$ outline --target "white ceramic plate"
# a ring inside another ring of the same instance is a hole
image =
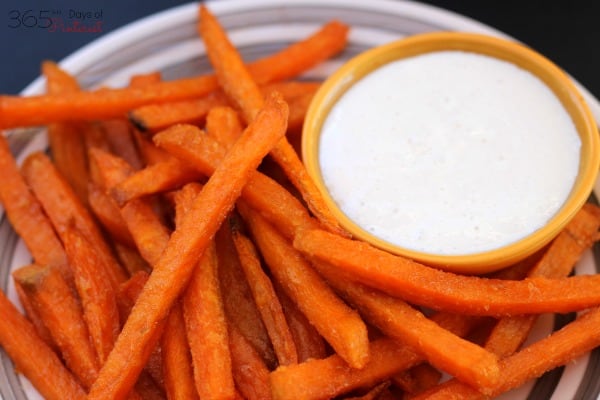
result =
[[[338,19],[351,25],[350,44],[345,52],[336,59],[310,71],[307,75],[313,78],[323,78],[342,62],[361,51],[408,35],[435,30],[459,30],[508,37],[502,33],[470,19],[447,11],[413,2],[385,0],[356,1],[346,0],[229,0],[210,3],[211,10],[216,13],[245,58],[249,60],[269,54],[290,43],[306,36],[330,19]],[[199,74],[210,69],[201,42],[196,36],[195,23],[197,4],[189,4],[159,13],[128,25],[91,43],[62,61],[61,65],[78,77],[83,86],[92,87],[99,84],[124,85],[129,74],[160,69],[166,79]],[[501,397],[505,399],[597,399],[600,388],[600,353],[596,351],[563,368],[550,372],[540,379]],[[12,299],[16,299],[8,271],[30,262],[30,257],[22,242],[17,238],[0,209],[0,286]],[[4,399],[36,399],[40,397],[26,380],[16,375],[10,361],[2,354],[0,361],[0,393]],[[29,152],[46,148],[47,144],[43,132],[31,130],[16,130],[8,134],[11,147],[20,160]],[[538,338],[568,320],[569,316],[563,318],[541,317],[532,339]],[[596,257],[589,251],[576,269],[578,273],[593,273],[597,271]],[[600,120],[600,104],[587,90],[581,88],[597,120]],[[37,79],[22,92],[26,94],[34,94],[43,92],[43,80]]]

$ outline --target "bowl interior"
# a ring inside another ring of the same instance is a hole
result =
[[[375,48],[357,56],[344,65],[328,78],[314,98],[306,118],[303,133],[302,151],[305,164],[323,193],[330,207],[343,226],[355,236],[393,253],[402,255],[452,271],[466,273],[486,273],[502,268],[526,257],[547,244],[568,222],[587,199],[593,187],[600,162],[598,136],[593,117],[581,95],[566,74],[543,56],[517,43],[484,35],[464,33],[441,32],[418,35]],[[322,178],[318,159],[320,131],[329,112],[338,99],[356,82],[375,69],[394,60],[442,50],[455,50],[478,53],[510,62],[536,75],[553,91],[572,118],[581,140],[579,172],[571,192],[563,205],[547,224],[530,235],[513,243],[493,250],[463,255],[447,255],[431,254],[400,247],[373,235],[362,228],[342,212],[328,192]]]

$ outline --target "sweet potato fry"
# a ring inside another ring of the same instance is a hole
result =
[[[415,397],[414,400],[455,399],[485,399],[499,395],[509,390],[517,387],[532,379],[540,376],[547,371],[565,364],[600,345],[600,308],[595,308],[586,312],[575,320],[559,330],[501,361],[501,373],[500,382],[489,396],[484,395],[473,388],[452,380],[444,383]]]
[[[269,375],[274,400],[313,399],[333,398],[358,388],[371,386],[399,372],[414,366],[422,362],[423,358],[410,347],[401,344],[390,338],[383,337],[369,343],[369,361],[361,370],[350,367],[337,353],[324,359],[311,359],[299,364],[279,367]],[[440,313],[432,316],[433,320],[442,327],[459,336],[464,336],[480,320],[458,315]]]
[[[97,120],[124,116],[128,111],[146,104],[168,102],[201,97],[217,89],[218,85],[216,78],[212,75],[208,75],[166,82],[160,82],[145,86],[75,93],[58,96],[36,96],[32,97],[0,96],[0,129],[24,126],[42,125],[51,122],[70,120],[75,116],[81,120]],[[347,43],[348,27],[340,22],[333,21],[325,25],[318,31],[301,41],[272,55],[253,62],[249,66],[256,81],[261,84],[287,79],[295,76],[341,51]]]
[[[264,98],[256,82],[245,65],[241,57],[214,16],[205,6],[201,5],[198,29],[206,46],[208,56],[214,68],[220,85],[225,93],[241,110],[242,114],[247,122],[251,122],[264,103]],[[282,138],[278,144],[274,147],[270,154],[282,168],[294,186],[298,189],[309,208],[316,217],[328,230],[343,235],[347,235],[327,206],[320,192],[312,179],[308,174],[298,155],[286,138]]]
[[[185,324],[182,308],[180,303],[175,303],[171,310],[165,329],[160,341],[163,366],[163,373],[167,398],[173,400],[191,400],[198,399],[193,373],[191,357],[187,340]]]
[[[129,82],[129,87],[142,87],[162,81],[162,76],[160,71],[154,71],[152,72],[137,74],[131,76]]]
[[[104,228],[117,242],[133,247],[134,241],[115,201],[104,190],[94,183],[88,184],[88,201],[90,209]]]
[[[533,277],[520,281],[514,281],[466,276],[445,272],[420,264],[402,257],[392,255],[362,242],[350,240],[322,230],[298,231],[293,245],[301,251],[311,257],[315,257],[336,266],[349,279],[360,279],[366,284],[381,290],[393,296],[399,296],[410,302],[428,307],[467,314],[496,316],[548,312],[568,312],[580,310],[600,304],[600,275],[583,276],[555,279]],[[421,283],[428,282],[427,286]]]
[[[40,317],[48,328],[54,341],[58,346],[67,365],[84,388],[89,388],[96,378],[99,368],[99,363],[94,348],[89,339],[89,332],[83,318],[83,312],[73,292],[56,269],[51,267],[44,267],[33,264],[14,271],[13,275],[30,298]]]
[[[243,127],[236,111],[230,107],[213,107],[207,115],[205,127],[207,133],[216,140],[223,145],[224,148],[229,148],[239,137],[243,131]]]
[[[139,171],[112,188],[111,194],[119,204],[124,205],[127,201],[147,195],[175,189],[180,187],[187,183],[201,179],[204,175],[186,164],[175,158],[153,164]]]
[[[35,306],[18,280],[13,279],[17,296],[22,307],[25,313],[26,318],[30,321],[40,339],[50,347],[53,351],[58,352],[58,348],[53,339],[50,332],[44,323],[36,309]]]
[[[187,283],[199,256],[203,253],[214,234],[234,204],[249,176],[276,141],[280,139],[285,132],[287,119],[287,107],[280,98],[271,97],[266,106],[251,126],[247,129],[215,171],[196,200],[192,209],[187,213],[181,226],[174,231],[165,250],[162,254],[132,311],[108,359],[101,370],[98,378],[90,390],[89,399],[123,398],[130,390],[159,338],[154,327],[166,318],[170,308]]]
[[[61,272],[68,280],[72,281],[70,271],[67,267],[66,255],[49,219],[44,213],[39,202],[32,193],[24,179],[20,173],[15,160],[12,155],[6,139],[3,135],[0,135],[0,169],[3,175],[0,187],[0,201],[12,226],[22,239],[36,262],[41,265],[55,265],[61,267]]]
[[[169,103],[153,104],[145,105],[129,112],[129,118],[134,125],[142,131],[156,132],[173,125],[183,123],[201,125],[206,119],[212,109],[229,105],[227,98],[222,91],[216,91],[200,98]],[[310,100],[319,84],[311,82],[281,82],[276,84],[266,85],[261,88],[261,94],[266,95],[275,90],[279,91],[287,101],[295,103],[295,109],[290,109],[290,117],[293,116],[293,120],[297,127],[299,117],[303,118],[307,107],[306,99]],[[304,103],[294,101],[301,96],[305,97]]]
[[[187,336],[191,354],[196,389],[201,399],[215,399],[232,400],[235,396],[235,387],[233,379],[228,333],[218,279],[218,262],[214,240],[207,248],[199,262],[189,283],[182,300]]]
[[[119,243],[114,243],[114,248],[118,258],[120,262],[128,273],[129,276],[133,276],[135,274],[140,271],[149,272],[151,269],[150,265],[145,261],[137,250],[137,249],[126,246]]]
[[[298,356],[298,361],[303,362],[309,359],[320,359],[327,357],[327,350],[325,341],[322,337],[302,312],[298,308],[294,302],[289,298],[276,282],[274,282],[275,288],[283,309],[291,332],[293,337]]]
[[[149,104],[132,110],[128,115],[129,119],[139,130],[144,131],[157,132],[170,126],[181,123],[199,125],[204,121],[209,111],[215,107],[224,106],[228,104],[227,99],[222,92],[216,91],[197,99],[180,101],[172,103],[156,104]]]
[[[261,264],[257,251],[253,244],[240,230],[239,224],[230,219],[229,225],[232,229],[233,238],[240,262],[250,286],[256,303],[272,343],[276,355],[278,359],[279,365],[283,365],[294,364],[298,362],[298,356],[292,335],[288,325],[281,305],[270,280],[263,270]]]
[[[269,381],[269,370],[261,357],[247,340],[234,325],[229,324],[229,346],[231,351],[233,374],[236,386],[246,400],[271,400],[271,391]]]
[[[498,359],[494,354],[471,342],[461,338],[442,328],[434,322],[427,318],[419,311],[403,301],[367,287],[361,284],[345,280],[336,275],[329,266],[319,262],[312,263],[322,275],[327,278],[330,284],[358,309],[362,316],[388,336],[415,348],[416,352],[423,354],[430,363],[472,386],[488,390],[497,382],[499,376]],[[448,351],[451,347],[452,353]]]
[[[82,202],[87,203],[87,184],[89,180],[86,153],[81,133],[83,125],[72,122],[48,124],[47,131],[49,145],[53,160],[57,168],[71,185]],[[79,92],[80,88],[76,79],[53,62],[45,61],[42,65],[42,72],[47,81],[47,93],[56,95]]]
[[[529,276],[543,276],[551,278],[559,278],[568,275],[576,262],[584,251],[592,246],[596,239],[597,232],[600,227],[599,208],[587,203],[575,216],[558,236],[554,239],[535,266],[529,271]],[[502,358],[510,356],[521,346],[526,339],[538,315],[521,315],[501,318],[494,327],[486,341],[485,348]],[[463,383],[454,382],[441,385],[427,393],[433,394],[438,390],[445,394],[452,392],[469,392],[470,388],[465,390]]]
[[[100,125],[103,132],[110,147],[112,153],[125,160],[135,171],[142,167],[142,161],[135,144],[132,134],[132,129],[127,120],[123,119],[100,120]]]
[[[22,167],[23,175],[42,205],[46,213],[50,219],[59,236],[73,223],[102,255],[109,267],[108,271],[113,287],[117,288],[119,283],[125,280],[126,274],[115,258],[90,214],[73,192],[64,179],[60,175],[47,156],[41,153],[34,153],[27,158]]]
[[[107,272],[108,267],[102,257],[80,231],[73,226],[68,226],[62,235],[63,241],[70,265],[74,273],[75,282],[83,307],[83,316],[88,328],[99,362],[103,364],[112,349],[117,336],[120,330],[120,323],[116,297],[116,292],[113,287]]]
[[[37,335],[33,327],[17,310],[4,294],[0,292],[0,308],[1,312],[0,325],[0,345],[13,361],[16,369],[28,379],[43,397],[49,400],[80,399],[85,399],[85,392],[76,379],[65,367],[59,358]]]
[[[255,171],[242,192],[242,197],[247,204],[258,211],[288,237],[293,237],[295,231],[301,228],[316,227],[319,223],[312,219],[301,202],[275,181],[265,175]],[[206,175],[211,175],[226,151],[208,135],[200,134],[196,128],[183,129],[179,128],[173,128],[164,131],[154,136],[154,141],[160,146]]]
[[[231,325],[235,327],[248,341],[252,345],[269,368],[275,368],[277,360],[265,326],[253,297],[238,257],[230,230],[222,226],[217,233],[216,238],[217,250],[219,258],[219,270],[221,287],[227,288],[223,293],[224,306],[227,318]]]
[[[168,240],[170,233],[169,229],[164,225],[150,203],[145,199],[134,199],[126,204],[119,210],[119,214],[122,218],[127,232],[130,235],[132,243],[135,243],[142,257],[152,266],[156,263]],[[99,149],[94,149],[90,151],[90,158],[99,168],[102,181],[106,187],[112,187],[120,182],[126,180],[129,175],[134,174],[131,166],[124,160]]]
[[[245,207],[237,206],[250,229],[253,238],[261,252],[273,276],[286,292],[290,296],[319,332],[342,358],[355,368],[362,368],[368,362],[369,356],[367,330],[365,325],[357,313],[345,304],[332,290],[298,251],[267,222],[257,213]]]

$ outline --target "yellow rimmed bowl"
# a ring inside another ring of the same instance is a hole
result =
[[[481,274],[498,270],[521,260],[534,253],[548,243],[560,232],[587,200],[592,191],[600,164],[600,147],[596,125],[593,116],[578,90],[568,76],[559,68],[538,53],[518,43],[485,35],[453,32],[438,32],[417,35],[368,50],[347,62],[327,79],[315,96],[308,111],[304,124],[302,142],[302,155],[308,171],[322,192],[330,208],[342,225],[355,237],[390,252],[450,271],[471,274]],[[512,63],[538,77],[556,96],[572,119],[581,140],[578,173],[567,199],[546,224],[526,236],[511,243],[488,250],[464,254],[439,254],[402,247],[376,236],[359,225],[343,212],[331,195],[324,181],[319,160],[319,145],[322,128],[331,109],[346,91],[369,73],[390,62],[427,53],[446,50],[477,53]]]

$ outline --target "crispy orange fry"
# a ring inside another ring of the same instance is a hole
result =
[[[9,356],[15,365],[16,369],[27,378],[44,398],[49,400],[80,399],[85,399],[85,392],[72,374],[67,370],[58,357],[36,334],[32,325],[22,316],[4,294],[0,292],[0,308],[1,312],[0,325],[0,345]]]
[[[90,390],[89,399],[122,398],[130,391],[159,337],[154,327],[166,318],[169,310],[189,279],[198,258],[203,252],[239,195],[251,172],[273,145],[285,133],[287,118],[287,107],[280,98],[271,97],[265,108],[236,143],[211,177],[196,200],[192,209],[187,213],[181,226],[174,231],[165,250],[162,254],[129,317],[107,361],[101,370],[98,378]]]
[[[292,335],[281,306],[269,277],[263,271],[257,251],[250,239],[240,232],[238,224],[230,218],[230,225],[235,245],[241,264],[253,294],[254,299],[264,322],[280,365],[294,364],[298,362],[298,356]]]
[[[247,122],[251,122],[264,103],[264,98],[256,82],[247,68],[238,52],[229,40],[226,33],[212,13],[205,6],[201,5],[198,29],[206,46],[208,56],[214,68],[220,85],[225,93],[233,102],[239,106],[244,117]],[[270,154],[282,168],[294,186],[298,189],[309,208],[321,223],[330,231],[343,235],[347,235],[327,206],[319,190],[305,168],[294,149],[286,138],[282,138],[278,144],[274,147]]]
[[[269,382],[269,371],[262,358],[243,335],[239,331],[235,326],[230,324],[229,327],[229,345],[231,350],[233,374],[236,386],[244,397],[248,400],[271,400],[271,392]]]
[[[182,300],[187,336],[191,354],[196,388],[201,399],[215,399],[232,400],[235,396],[235,388],[233,378],[228,333],[218,279],[218,262],[214,240],[207,248],[199,262],[189,283]]]
[[[276,282],[274,282],[278,297],[281,303],[294,340],[297,351],[299,362],[303,362],[309,359],[318,359],[327,357],[327,350],[325,341],[322,337],[302,312],[298,308],[296,304],[289,298]]]
[[[142,196],[175,189],[180,187],[187,183],[198,180],[205,176],[195,169],[175,158],[153,164],[139,171],[112,188],[111,192],[116,201],[122,205],[131,200]],[[182,124],[180,129],[186,129]]]
[[[0,169],[3,175],[0,187],[0,201],[12,226],[24,241],[28,249],[37,263],[43,265],[54,265],[59,266],[65,278],[72,281],[70,271],[67,267],[67,261],[65,252],[48,218],[44,213],[39,202],[34,196],[19,171],[16,162],[13,157],[5,137],[0,134]]]
[[[242,197],[247,204],[258,211],[288,237],[292,237],[297,229],[319,226],[317,222],[311,218],[307,211],[300,201],[275,181],[267,176],[258,172],[254,172],[242,193]],[[208,135],[201,133],[197,128],[185,129],[173,127],[154,136],[154,141],[160,146],[164,148],[177,157],[184,160],[203,174],[210,175],[219,163],[226,151]],[[135,189],[129,192],[134,193]]]
[[[339,298],[305,259],[291,245],[288,241],[257,213],[245,207],[237,206],[248,225],[253,237],[265,260],[272,274],[286,292],[290,296],[319,332],[342,358],[355,368],[362,368],[368,362],[369,356],[367,330],[365,325],[356,312],[349,307]]]
[[[145,73],[133,75],[130,77],[129,86],[132,87],[142,87],[162,81],[162,76],[159,70],[153,72]]]
[[[64,359],[66,364],[76,377],[84,388],[89,388],[96,378],[99,368],[99,363],[94,348],[89,339],[89,332],[83,318],[83,312],[71,289],[56,269],[51,267],[44,267],[33,264],[14,271],[13,276],[23,288],[36,308],[38,314],[48,328]]]
[[[237,140],[243,131],[243,127],[236,111],[230,107],[213,107],[207,115],[205,128],[207,133],[216,140],[224,146],[222,147],[229,148]]]
[[[104,228],[117,242],[133,247],[134,241],[115,201],[107,194],[105,190],[101,188],[95,183],[90,183],[88,187],[88,201],[90,209]]]
[[[235,326],[256,350],[267,366],[272,367],[276,366],[277,360],[266,329],[263,322],[237,255],[230,229],[221,228],[217,233],[216,240],[220,266],[219,270],[221,287],[227,288],[223,293],[224,306],[227,318],[231,325]]]
[[[553,278],[558,278],[568,275],[576,262],[585,250],[591,247],[597,238],[597,233],[600,228],[600,208],[587,203],[575,216],[558,236],[552,242],[541,258],[530,272],[528,276],[543,276]],[[538,315],[522,315],[502,318],[495,325],[485,343],[485,348],[492,352],[500,357],[507,357],[516,352],[526,339]],[[444,384],[430,390],[430,396],[438,390],[445,395],[453,391],[460,393],[465,391],[469,392],[471,388],[465,389],[463,384],[458,382]]]
[[[501,361],[501,373],[500,382],[489,396],[485,396],[473,388],[452,380],[444,383],[415,397],[414,400],[457,399],[485,399],[499,395],[507,391],[522,385],[526,382],[540,376],[547,371],[565,364],[600,345],[600,307],[588,311],[561,329],[506,358]]]
[[[169,127],[169,126],[182,123],[199,125],[204,121],[208,113],[213,107],[224,106],[228,104],[227,99],[222,92],[216,91],[197,99],[180,101],[172,103],[156,104],[150,104],[137,108],[129,113],[129,119],[140,131],[147,131],[156,132]]]
[[[181,305],[177,302],[172,308],[163,334],[161,338],[161,348],[165,386],[168,399],[175,400],[191,400],[198,399],[193,373],[191,357],[187,340],[185,328],[185,323]]]
[[[71,185],[82,202],[87,203],[87,185],[89,180],[87,164],[87,157],[81,133],[83,126],[80,124],[72,122],[62,122],[48,125],[47,130],[49,145],[53,160],[57,168]],[[47,81],[47,93],[58,95],[65,93],[75,93],[80,91],[79,85],[76,79],[71,75],[62,69],[55,63],[48,61],[42,62],[42,72]]]
[[[146,104],[168,102],[201,97],[217,89],[218,84],[214,75],[209,75],[166,82],[160,82],[145,86],[75,93],[58,96],[36,96],[32,97],[0,96],[0,129],[23,126],[42,125],[51,122],[70,120],[75,116],[81,120],[97,120],[124,116],[128,111]],[[347,43],[348,26],[335,21],[324,25],[321,29],[305,39],[286,48],[277,53],[249,64],[250,69],[257,82],[261,84],[282,80],[293,77],[341,51]]]
[[[114,288],[117,288],[119,283],[124,281],[126,277],[125,273],[112,254],[110,249],[90,214],[75,195],[72,190],[53,165],[47,156],[41,153],[34,153],[27,158],[22,167],[23,174],[60,236],[72,223],[76,226],[102,255],[108,268],[109,275]]]
[[[127,120],[123,119],[112,119],[100,121],[100,124],[103,132],[110,147],[112,153],[125,160],[135,171],[142,167],[142,161],[135,144],[131,127]]]
[[[121,244],[119,243],[114,243],[114,248],[118,258],[120,262],[126,270],[130,276],[131,276],[140,271],[149,272],[151,269],[150,265],[145,261],[137,250]]]
[[[444,329],[426,317],[419,311],[403,301],[367,287],[361,284],[345,280],[336,275],[334,270],[322,263],[316,262],[312,264],[328,279],[329,283],[335,288],[359,310],[365,319],[377,327],[386,335],[414,348],[425,357],[433,365],[445,371],[468,384],[482,389],[482,391],[489,390],[497,381],[499,376],[498,359],[494,354],[471,342],[461,338]]]
[[[129,113],[129,120],[142,131],[156,132],[176,124],[186,123],[198,125],[205,121],[212,109],[228,105],[227,97],[220,91],[215,91],[201,98],[170,103],[150,104],[137,108]],[[293,101],[302,95],[307,99],[311,99],[319,85],[312,82],[284,82],[264,86],[260,89],[264,96],[275,90],[279,91],[288,102],[294,102],[297,109],[290,109],[290,116],[294,116],[294,123],[297,127],[299,117],[303,118],[307,104]]]
[[[126,204],[119,210],[119,214],[122,218],[126,230],[137,247],[142,257],[152,266],[157,262],[167,242],[170,235],[170,231],[162,222],[150,203],[144,199],[134,199]],[[133,171],[130,165],[124,160],[99,149],[94,149],[90,151],[90,158],[97,165],[104,184],[108,187],[112,187],[116,184],[125,180]]]
[[[358,388],[371,386],[400,372],[423,362],[422,356],[409,347],[401,344],[393,339],[384,337],[370,342],[369,347],[370,358],[367,364],[361,369],[351,368],[337,353],[324,359],[311,359],[299,364],[279,367],[269,375],[274,400],[292,400],[297,399],[314,400],[326,398],[333,398]],[[439,313],[432,316],[433,320],[441,326],[460,336],[464,336],[479,320],[460,315],[446,314]]]
[[[501,280],[459,275],[432,268],[401,257],[392,255],[363,242],[351,240],[321,230],[299,231],[294,241],[294,247],[311,257],[315,257],[336,266],[339,272],[350,279],[360,279],[366,284],[413,303],[438,309],[475,315],[488,315],[493,316],[548,312],[568,312],[580,310],[600,304],[600,275],[580,276],[558,279],[533,277],[520,281]],[[421,283],[428,282],[427,286]]]
[[[69,226],[62,234],[63,241],[69,260],[69,264],[73,270],[75,283],[83,306],[83,316],[88,328],[99,361],[102,365],[112,349],[117,336],[120,330],[120,323],[116,297],[116,293],[113,287],[107,272],[108,268],[103,258],[81,232],[75,226]]]

